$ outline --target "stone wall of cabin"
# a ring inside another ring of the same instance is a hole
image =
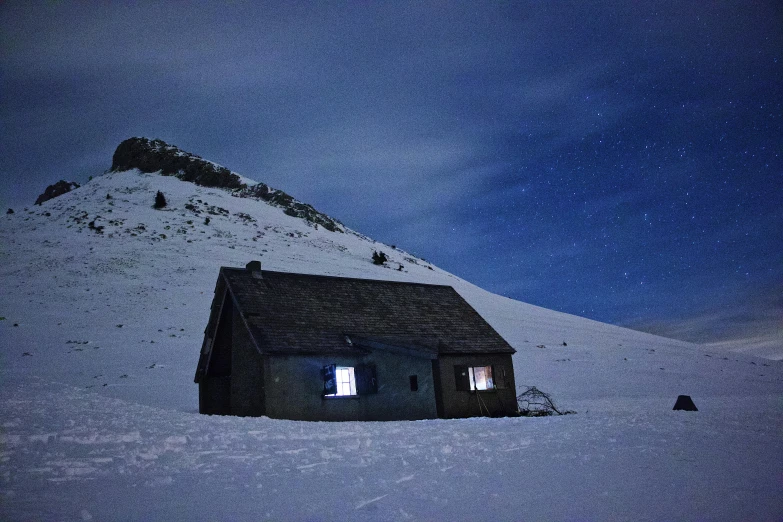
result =
[[[296,420],[331,420],[335,421],[352,420],[360,420],[360,411],[359,398],[352,397],[327,399],[323,398],[324,381],[321,372],[322,367],[329,364],[335,364],[339,366],[354,366],[360,362],[361,358],[345,357],[295,356],[269,355],[264,358],[264,372],[267,377],[266,390],[266,413],[269,417]]]
[[[434,385],[430,360],[378,351],[362,356],[292,356],[272,355],[265,357],[264,372],[266,379],[266,414],[273,418],[284,418],[298,420],[321,420],[336,421],[359,420],[416,420],[436,417]],[[347,397],[324,397],[321,369],[330,364],[341,366],[355,367],[360,364],[375,364],[378,387],[377,393]],[[412,391],[410,384],[410,375],[417,375],[418,391]]]
[[[375,350],[363,359],[364,364],[375,364],[378,384],[378,394],[363,396],[361,403],[363,420],[413,420],[437,418],[435,403],[435,389],[433,380],[431,360],[427,358],[421,358],[391,353],[381,350]],[[418,388],[416,391],[411,390],[410,377],[415,375]]]
[[[439,372],[441,393],[439,397],[439,413],[442,418],[461,418],[487,415],[488,409],[490,416],[499,416],[510,415],[517,411],[516,394],[516,388],[513,371],[512,356],[507,354],[488,354],[484,355],[441,355],[438,360],[434,362],[433,367]],[[497,384],[502,371],[505,375],[505,382],[501,383],[504,387],[483,391],[458,391],[455,376],[455,365],[476,367],[483,366],[493,366],[493,376]]]
[[[236,308],[234,308],[232,324],[231,381],[231,414],[241,416],[260,416],[265,415],[265,396],[264,367],[263,360],[253,343],[249,333]]]
[[[231,403],[232,342],[233,330],[233,307],[230,296],[226,299],[224,295],[221,305],[221,315],[216,319],[217,323],[214,334],[215,338],[212,344],[212,351],[208,368],[206,374],[202,376],[199,385],[199,412],[205,414],[228,415],[232,414]]]

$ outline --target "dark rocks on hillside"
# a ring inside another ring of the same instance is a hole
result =
[[[158,139],[152,140],[145,138],[134,137],[123,141],[117,148],[113,156],[111,171],[123,171],[136,168],[143,172],[150,173],[159,171],[164,175],[172,175],[182,180],[194,183],[200,186],[234,189],[243,187],[239,177],[228,169],[205,160],[198,156],[183,151]]]
[[[9,214],[14,214],[14,210],[11,208],[9,208],[6,213],[6,214],[11,215]]]
[[[311,205],[302,203],[283,191],[274,189],[262,183],[249,187],[241,182],[238,176],[226,168],[207,161],[196,155],[184,151],[159,139],[151,140],[139,137],[124,140],[117,148],[113,156],[111,171],[123,171],[135,168],[147,173],[160,172],[164,175],[173,175],[183,181],[191,182],[201,186],[222,188],[232,190],[232,196],[261,200],[283,209],[287,215],[303,219],[314,225],[319,225],[330,231],[343,232],[342,225],[336,220],[314,209]]]
[[[372,257],[373,263],[377,265],[382,265],[388,261],[388,257],[385,253],[381,251],[380,253],[376,251],[374,251]]]
[[[62,195],[76,188],[79,188],[79,184],[74,182],[69,182],[61,180],[56,183],[47,187],[43,193],[39,195],[35,202],[36,205],[40,205],[44,202]]]
[[[251,187],[244,187],[240,190],[234,193],[235,196],[263,200],[275,206],[284,208],[284,213],[290,216],[304,219],[309,222],[321,226],[330,231],[335,232],[343,232],[339,222],[315,210],[311,205],[297,201],[291,196],[283,191],[272,188],[263,183],[259,183]]]

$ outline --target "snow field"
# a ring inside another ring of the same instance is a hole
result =
[[[779,520],[783,512],[783,372],[780,363],[653,336],[544,309],[491,294],[420,259],[350,231],[344,234],[314,228],[270,205],[161,176],[128,172],[107,174],[64,196],[0,219],[0,509],[3,520],[340,520]],[[517,385],[534,385],[552,394],[559,406],[579,413],[558,418],[359,423],[309,423],[277,420],[208,417],[197,414],[197,387],[192,381],[219,266],[241,266],[256,258],[268,269],[453,285],[518,351],[514,358]],[[678,394],[690,394],[701,411],[694,413],[670,411]],[[372,251],[383,250],[392,260],[383,268],[371,263]],[[151,208],[156,190],[164,192],[169,206],[159,212]]]
[[[443,420],[387,423],[312,423],[266,419],[206,417],[134,404],[59,384],[35,380],[5,388],[1,405],[4,412],[0,496],[7,519],[25,519],[43,515],[43,505],[58,519],[77,519],[82,510],[99,519],[126,520],[156,519],[391,520],[589,519],[594,520],[705,520],[774,519],[783,502],[769,493],[780,487],[779,478],[769,467],[779,463],[783,446],[777,429],[783,420],[773,397],[741,409],[718,401],[702,403],[698,414],[651,408],[544,418]]]

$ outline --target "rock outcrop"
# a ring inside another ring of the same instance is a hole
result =
[[[311,205],[304,203],[298,201],[288,194],[280,190],[274,189],[263,183],[259,183],[249,187],[245,186],[233,194],[238,197],[244,197],[262,200],[274,206],[280,207],[284,209],[284,213],[290,216],[301,218],[313,224],[319,225],[332,232],[343,232],[342,227],[338,221],[314,209]]]
[[[158,172],[166,176],[175,176],[180,179],[203,186],[220,188],[231,190],[233,196],[260,200],[283,209],[287,215],[303,219],[314,225],[319,225],[330,231],[344,232],[344,227],[336,220],[316,210],[310,205],[299,201],[283,191],[272,188],[263,183],[249,186],[241,182],[240,177],[228,169],[182,150],[159,139],[150,140],[142,137],[134,137],[123,141],[117,148],[113,156],[111,171],[121,171],[136,169],[146,173]]]
[[[61,180],[56,183],[48,186],[43,193],[39,195],[35,202],[35,205],[40,205],[46,201],[60,196],[80,186],[77,182],[69,182]]]
[[[111,171],[122,171],[129,170],[134,168],[146,173],[159,172],[163,175],[172,175],[182,180],[194,183],[200,186],[234,189],[243,187],[239,177],[228,169],[208,161],[198,156],[183,151],[158,139],[152,140],[145,138],[134,137],[123,141],[117,148],[113,156]]]

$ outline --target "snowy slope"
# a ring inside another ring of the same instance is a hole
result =
[[[780,363],[716,351],[547,310],[491,294],[418,258],[355,233],[330,232],[259,201],[157,175],[130,171],[100,175],[79,189],[38,206],[0,217],[0,346],[0,444],[0,519],[103,519],[435,519],[775,519],[783,515],[782,370]],[[387,423],[303,423],[265,419],[213,418],[197,415],[197,390],[192,381],[219,266],[239,266],[258,258],[266,269],[451,285],[519,351],[513,356],[518,383],[541,387],[578,414],[555,419],[491,419]],[[669,411],[678,393],[691,394],[702,411],[692,415]],[[371,263],[373,250],[383,250],[391,260],[382,268]],[[162,210],[151,209],[156,191],[164,192],[169,205]]]

